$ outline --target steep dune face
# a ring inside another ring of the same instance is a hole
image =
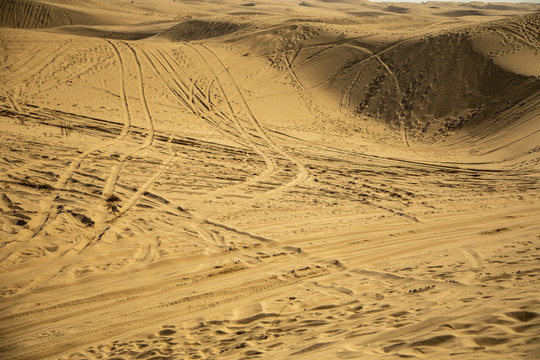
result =
[[[526,79],[521,75],[510,72],[494,64],[492,60],[478,51],[473,45],[472,34],[462,31],[426,37],[418,41],[413,40],[380,55],[381,63],[377,65],[378,75],[367,76],[352,90],[350,106],[359,113],[376,117],[392,125],[401,120],[410,130],[416,130],[418,135],[443,135],[450,131],[458,130],[469,123],[480,123],[484,121],[494,121],[493,116],[507,108],[509,104],[519,105],[531,92],[540,91],[540,81],[534,78]],[[379,96],[385,91],[396,96]],[[388,69],[384,68],[383,62],[388,65]],[[389,90],[393,84],[396,89]]]
[[[480,27],[470,28],[426,36],[418,41],[411,40],[379,56],[394,73],[401,92],[391,100],[366,102],[366,95],[359,86],[355,90],[356,100],[359,104],[355,111],[369,114],[390,123],[400,120],[414,133],[427,139],[434,140],[461,129],[471,129],[481,126],[495,131],[531,116],[534,107],[523,106],[530,103],[531,94],[537,94],[540,90],[540,73],[535,76],[526,76],[527,72],[534,73],[520,56],[521,52],[533,51],[538,48],[536,39],[526,36],[538,23],[540,15],[532,15],[512,20],[522,25],[512,28],[508,23],[496,22]],[[506,46],[509,50],[501,52],[491,44],[486,45],[483,37],[487,33],[500,35],[501,42],[506,39]],[[500,63],[499,59],[501,55],[512,56],[512,64],[517,70]],[[379,90],[373,85],[375,80],[370,80],[369,89]],[[519,109],[520,116],[507,116]],[[534,61],[540,60],[537,56]]]
[[[31,0],[3,0],[0,4],[0,26],[5,27],[33,29],[38,28],[45,28],[72,24],[65,11],[52,5],[46,4]]]
[[[282,69],[293,68],[299,82],[305,83],[316,96],[319,88],[325,88],[324,95],[332,94],[334,104],[360,116],[373,119],[399,130],[403,124],[412,135],[427,141],[438,140],[467,126],[474,127],[485,122],[503,124],[518,120],[527,114],[521,111],[521,117],[505,119],[505,115],[511,108],[520,107],[531,95],[540,91],[540,80],[533,65],[527,66],[526,61],[533,63],[539,59],[534,53],[538,47],[537,41],[530,31],[538,24],[539,14],[515,18],[512,23],[498,21],[480,26],[475,25],[449,30],[397,37],[382,44],[377,43],[365,36],[337,38],[325,43],[320,40],[328,35],[317,30],[313,24],[310,32],[299,27],[289,44],[274,55],[273,63]],[[504,56],[512,56],[511,66],[507,66],[500,60]],[[500,42],[505,42],[505,51],[497,51]],[[529,54],[532,60],[520,58],[522,53]],[[489,37],[497,33],[496,44]],[[526,76],[529,72],[537,76]]]

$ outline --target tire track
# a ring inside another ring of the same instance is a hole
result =
[[[14,100],[10,92],[4,88],[5,89],[1,89],[1,90],[4,95],[4,97],[7,101],[10,107],[16,112],[21,112],[21,110]]]
[[[263,157],[267,165],[267,170],[261,175],[261,179],[266,179],[276,170],[276,165],[274,161],[267,153],[263,151],[261,147],[253,141],[252,136],[250,136],[236,115],[234,110],[229,99],[226,94],[221,83],[217,77],[218,76],[212,67],[208,62],[204,56],[194,47],[192,45],[186,44],[189,47],[195,51],[201,58],[211,72],[217,84],[221,94],[223,97],[228,109],[230,118],[232,118],[238,129],[244,137],[249,143],[256,152]]]
[[[105,40],[112,48],[119,62],[121,71],[121,92],[120,92],[124,117],[124,126],[121,133],[117,139],[119,141],[124,140],[129,133],[131,126],[131,117],[127,101],[125,80],[126,74],[125,66],[118,48],[111,40]],[[121,159],[118,164],[114,165],[110,174],[105,183],[102,194],[105,199],[107,199],[113,194],[121,169],[123,163],[127,157],[126,153]]]
[[[335,45],[331,44],[333,45],[322,45],[319,47],[324,47],[323,49],[316,53],[307,57],[305,60],[297,64],[296,67],[300,67],[314,60],[325,53],[335,48],[340,45]],[[312,49],[317,47],[311,46],[304,46],[305,49]]]
[[[179,91],[173,92],[177,95],[181,95],[184,101],[188,95],[188,88],[199,88],[196,86],[190,86],[186,85],[179,79],[175,79],[177,73],[183,71],[173,59],[167,60],[161,50],[156,53],[151,53],[143,52],[148,63],[165,86],[172,90],[174,84],[180,86]],[[208,220],[195,217],[188,213],[192,220],[186,222],[187,226],[194,228],[195,231],[200,234],[202,239],[209,245],[219,251],[219,246],[224,244],[217,243],[211,233],[205,228],[208,226],[218,228],[219,231],[228,231],[241,236],[245,236],[259,241],[268,242],[272,242],[272,240],[262,238],[218,223],[210,222]],[[271,175],[266,172],[244,183],[220,189],[216,192],[211,192],[214,196],[218,193],[227,192],[241,186],[263,180]],[[203,98],[194,95],[193,99],[197,99],[200,105],[201,110],[206,110],[204,115],[208,117],[213,106],[211,103],[205,103]],[[249,136],[238,120],[234,115],[232,107],[229,110],[232,118],[234,118],[238,126],[243,130],[245,136],[249,141]],[[230,107],[230,103],[219,81],[216,81],[226,102]],[[165,205],[166,210],[174,213],[178,213],[178,208],[171,205]],[[191,111],[193,107],[189,106],[189,102],[182,101]],[[175,68],[172,64],[173,61],[179,68]],[[162,71],[163,69],[167,75],[168,76],[164,76]],[[159,64],[162,69],[158,69],[157,64]],[[173,84],[169,83],[172,78]],[[218,116],[221,120],[224,117]],[[169,69],[164,65],[168,65]]]
[[[137,203],[143,195],[156,180],[160,178],[173,161],[177,155],[172,146],[172,133],[168,141],[169,153],[169,157],[161,164],[160,169],[127,200],[120,208],[117,214],[111,219],[98,225],[93,234],[87,234],[76,244],[59,255],[53,262],[49,262],[35,268],[30,272],[19,274],[15,277],[18,282],[25,281],[32,277],[31,281],[19,291],[27,290],[45,284],[62,273],[67,272],[70,268],[76,264],[76,256],[81,254],[85,250],[99,242],[105,233]],[[144,84],[141,65],[135,49],[125,42],[122,42],[130,51],[136,61],[138,72],[138,85],[147,123],[147,135],[145,140],[142,145],[135,150],[125,155],[119,165],[114,167],[106,182],[104,190],[109,191],[115,187],[122,165],[127,158],[135,153],[151,146],[154,139],[154,125],[145,96]],[[125,82],[122,80],[122,93],[123,105],[125,113],[125,125],[123,130],[120,135],[108,144],[109,146],[115,144],[126,137],[129,131],[131,124],[128,106],[125,93]],[[114,43],[108,41],[110,45],[114,47],[123,69],[124,65],[119,50]],[[94,151],[93,148],[83,152],[88,154]],[[124,80],[124,70],[121,71]],[[75,169],[74,167],[70,172],[72,174]],[[40,275],[36,277],[33,277],[36,273]],[[27,241],[22,245],[28,245]],[[44,228],[45,224],[40,229]]]
[[[208,93],[205,95],[196,85],[194,89],[198,89],[199,93],[197,96],[197,102],[191,102],[190,110],[195,114],[198,112],[205,115],[202,117],[216,126],[216,130],[221,132],[230,138],[231,138],[231,134],[218,125],[227,125],[231,130],[238,129],[236,123],[228,117],[212,103]],[[171,68],[174,73],[183,72],[182,66],[173,58],[169,54],[159,51],[159,52],[164,60]],[[233,141],[238,141],[238,136],[232,136]],[[186,97],[188,93],[184,91],[183,98]],[[211,80],[215,82],[215,77]],[[184,101],[189,101],[191,100],[184,99]],[[173,62],[176,66],[176,67],[172,65]],[[166,60],[168,56],[170,60]],[[209,111],[213,109],[215,111]]]
[[[195,84],[195,79],[190,85],[186,85],[176,74],[183,71],[180,65],[173,60],[169,61],[160,49],[155,53],[150,53],[147,51],[142,51],[146,59],[154,72],[167,89],[168,88],[190,112],[199,116],[202,115],[202,118],[213,125],[216,131],[228,137],[231,135],[228,131],[220,128],[219,123],[225,122],[231,128],[235,125],[229,123],[226,117],[218,112],[217,110],[213,113],[209,111],[212,107],[210,102],[199,95],[195,96],[196,88],[202,94],[200,90]],[[244,143],[238,141],[238,138],[233,137],[233,140],[245,147]],[[175,62],[177,66],[176,69],[170,62]],[[156,64],[158,64],[162,69],[161,71]],[[188,129],[194,128],[192,124]]]
[[[362,68],[360,68],[349,81],[346,85],[344,89],[341,97],[339,101],[339,106],[345,108],[350,106],[351,99],[352,95],[352,92],[358,83],[360,76],[364,73],[366,69]],[[359,61],[359,64],[367,61],[370,58]]]
[[[374,53],[367,49],[362,47],[350,44],[344,44],[344,46],[348,46],[366,53],[369,57],[355,64],[355,66],[364,62],[366,62],[374,58],[383,66],[385,70],[391,77],[394,83],[396,91],[398,95],[398,102],[400,109],[398,119],[404,143],[409,148],[416,153],[411,147],[409,142],[407,133],[401,116],[404,111],[403,102],[403,95],[397,78],[395,74],[385,62],[381,59],[380,54],[381,54],[392,49],[408,40],[406,39],[395,44],[377,53]],[[400,211],[384,206],[378,205],[371,203],[372,206],[389,212],[394,215],[398,215],[404,217],[413,222],[420,222],[419,218],[405,214]],[[346,98],[350,98],[350,93],[354,87],[354,84],[349,83],[346,88],[346,92],[343,93],[340,102],[341,104],[345,102]],[[355,82],[360,74],[358,73],[364,69],[360,69],[353,78]],[[290,63],[289,67],[292,72],[292,67]]]
[[[238,97],[245,112],[250,119],[253,125],[261,137],[266,141],[268,145],[287,159],[296,165],[298,169],[297,177],[292,181],[284,185],[283,187],[293,187],[305,181],[309,176],[308,172],[304,165],[297,159],[285,151],[272,140],[264,130],[252,112],[243,95],[240,89],[229,71],[219,58],[207,47],[203,44],[199,45],[206,50],[218,63],[224,70],[224,74],[226,74],[237,93]],[[199,54],[198,50],[196,50]]]
[[[145,116],[147,128],[147,134],[143,143],[135,149],[125,154],[120,158],[107,179],[102,193],[105,199],[112,195],[118,181],[123,166],[127,160],[136,153],[148,148],[153,144],[155,128],[153,119],[150,113],[145,93],[143,76],[141,64],[137,53],[133,47],[126,42],[120,42],[127,47],[132,55],[137,65],[138,81],[138,88],[141,104],[145,112]],[[172,146],[172,133],[167,143],[169,148],[169,157],[162,164],[159,169],[148,181],[138,188],[136,192],[122,205],[112,219],[107,220],[103,228],[79,249],[79,253],[91,246],[95,245],[111,227],[115,223],[129,211],[141,198],[155,181],[161,177],[177,155]],[[121,94],[125,117],[125,126],[121,133],[116,140],[123,140],[128,135],[131,124],[129,109],[126,94],[124,62],[122,60],[120,52],[116,45],[111,40],[105,40],[114,47],[122,68],[122,90]]]
[[[140,331],[141,323],[147,326],[170,318],[171,310],[180,315],[217,307],[227,307],[234,306],[234,301],[247,293],[258,297],[280,290],[286,289],[307,280],[327,276],[341,269],[325,265],[317,265],[305,260],[299,264],[297,258],[280,258],[287,263],[283,266],[295,268],[292,273],[284,273],[280,276],[269,275],[268,271],[276,266],[271,262],[261,267],[247,267],[241,264],[231,264],[220,270],[211,269],[197,276],[180,277],[183,272],[167,270],[165,279],[160,276],[153,277],[152,285],[129,288],[124,283],[118,284],[113,278],[109,288],[120,287],[120,290],[107,292],[93,297],[46,308],[43,313],[21,313],[4,319],[12,324],[8,333],[5,328],[0,330],[0,338],[5,342],[17,348],[25,341],[50,328],[52,323],[57,328],[66,324],[84,320],[86,326],[75,334],[63,334],[59,342],[48,342],[39,348],[32,348],[32,352],[26,352],[26,356],[43,357],[57,355],[60,349],[71,349],[77,346],[85,346],[121,334],[125,335]],[[131,321],[121,321],[126,316],[130,316]],[[193,259],[189,265],[195,266]],[[11,351],[14,356],[17,351]]]
[[[64,259],[56,266],[60,266],[60,270],[55,273],[51,278],[50,272],[41,276],[30,283],[25,289],[31,288],[41,284],[46,283],[55,278],[58,274],[67,272],[72,266],[76,265],[75,261],[70,261],[66,255],[69,253],[75,253],[79,254],[97,243],[101,238],[111,227],[115,223],[134,206],[147,190],[164,172],[169,166],[177,154],[170,145],[173,136],[172,133],[169,142],[169,147],[171,155],[167,161],[163,163],[160,170],[140,188],[132,196],[120,209],[118,213],[114,218],[107,222],[109,225],[103,225],[97,235],[90,237],[86,237],[73,247],[60,256]],[[189,225],[194,228],[209,245],[218,246],[220,245],[213,235],[201,225],[220,225],[212,224],[200,219],[193,219]],[[227,230],[240,234],[240,235],[253,237],[253,236],[235,229],[227,228]],[[139,92],[144,95],[144,89]],[[140,66],[140,61],[136,63]],[[150,143],[146,141],[144,145]]]
[[[98,224],[97,231],[91,230],[87,233],[71,248],[61,254],[51,263],[42,264],[33,268],[31,272],[25,270],[13,275],[13,282],[27,282],[20,291],[31,289],[49,283],[60,274],[64,274],[78,264],[77,255],[84,251],[89,251],[113,225],[133,207],[146,191],[168,168],[176,156],[173,148],[169,143],[170,157],[163,162],[159,171],[129,198],[120,209],[119,214],[108,223]],[[209,243],[212,242],[219,250],[220,240],[204,227],[218,228],[220,224],[212,224],[203,220],[198,227],[195,219],[193,226],[203,239],[206,238]],[[124,80],[121,95],[125,109],[125,127],[119,136],[108,145],[116,144],[127,136],[130,127],[129,110],[125,91],[126,85]],[[63,183],[64,187],[71,176],[80,165],[84,158],[95,150],[91,148],[82,153],[78,163],[72,163],[72,168],[59,177],[64,178]],[[146,111],[148,133],[147,138],[143,145],[151,146],[154,133],[153,122],[146,102],[143,106]],[[136,57],[136,61],[139,71],[139,92],[142,101],[146,101],[144,85],[140,61]],[[227,226],[226,230],[245,236],[255,237]],[[131,52],[135,58],[138,53],[130,46]],[[210,107],[201,102],[201,108]],[[122,68],[126,67],[120,58]],[[43,224],[43,227],[48,223],[46,219]],[[231,105],[226,97],[227,105]],[[231,107],[231,115],[235,114]]]
[[[38,72],[47,66],[47,61],[49,58],[53,59],[55,54],[63,49],[67,44],[66,40],[60,44],[47,55],[44,60],[38,62],[38,63],[34,64],[28,69],[24,69],[25,66],[35,59],[34,57],[29,57],[27,61],[14,70],[10,69],[10,73],[5,78],[6,82],[10,81],[18,76],[23,71],[31,76],[35,69],[38,69],[41,65],[43,68],[34,72]],[[40,50],[34,54],[37,54],[44,50]]]
[[[24,79],[18,79],[18,83],[25,83],[27,84],[32,83],[33,79],[37,76],[53,63],[62,55],[73,47],[67,44],[73,42],[70,40],[66,40],[55,50],[48,55],[45,59],[29,69],[25,70],[23,68],[19,68],[27,75]],[[11,73],[11,78],[15,78],[18,72],[13,72],[15,73]]]
[[[316,59],[323,54],[333,49],[335,49],[341,46],[354,47],[360,49],[364,52],[368,52],[370,54],[370,58],[365,59],[352,65],[348,70],[350,70],[362,63],[368,60],[373,56],[378,56],[416,37],[410,37],[394,44],[376,53],[371,52],[367,49],[349,43],[357,39],[353,38],[348,41],[350,42],[345,42],[338,44],[328,44],[306,45],[302,45],[302,49],[310,49],[323,48],[322,50],[310,56],[296,65],[295,67],[300,67]],[[286,56],[287,53],[296,53],[298,49],[288,49],[290,50],[279,51],[269,54],[260,56],[266,56],[280,54],[285,54],[285,58],[289,64],[290,67],[291,63]],[[308,89],[318,88],[331,82],[331,80],[327,80],[317,85],[312,86]],[[342,105],[344,96],[339,100]],[[353,79],[358,77],[358,71],[353,78]],[[294,58],[295,60],[300,51],[298,53]],[[299,91],[305,91],[303,89]]]
[[[368,55],[368,57],[352,65],[352,67],[347,70],[351,70],[355,67],[374,58],[378,60],[393,79],[400,98],[399,104],[402,108],[402,95],[397,78],[385,62],[381,59],[380,55],[404,43],[413,38],[408,38],[397,43],[376,53],[374,53],[368,49],[363,47],[347,43],[343,45],[360,51]],[[349,103],[346,98],[350,98],[352,90],[353,90],[355,85],[358,80],[360,73],[364,69],[359,69],[348,83],[346,86],[339,103],[343,106],[350,104]]]
[[[246,204],[274,194],[281,191],[286,188],[294,186],[306,180],[308,177],[307,169],[298,161],[283,150],[269,138],[253,115],[241,92],[228,70],[216,55],[205,47],[210,54],[218,62],[217,66],[222,69],[219,73],[215,71],[213,66],[209,63],[207,59],[199,50],[189,43],[183,44],[196,52],[211,72],[213,76],[213,80],[217,85],[220,90],[221,95],[225,100],[230,116],[234,119],[235,123],[251,146],[264,158],[267,165],[267,171],[264,173],[250,180],[250,183],[255,183],[270,177],[276,168],[274,160],[255,143],[236,115],[229,98],[226,94],[219,78],[220,74],[227,74],[230,82],[236,90],[244,112],[259,135],[269,146],[282,155],[288,160],[292,162],[298,167],[299,171],[295,179],[288,183],[254,198],[227,207],[227,211],[230,211]],[[221,206],[209,212],[203,213],[198,221],[204,222],[204,219],[216,214],[222,213],[226,210]],[[241,186],[245,186],[246,183],[242,184],[234,185],[229,188],[218,190],[207,195],[212,196],[234,190]]]
[[[192,102],[190,102],[187,95],[189,91],[189,85],[185,84],[177,75],[177,72],[184,73],[182,67],[171,58],[167,59],[168,53],[167,55],[158,49],[157,53],[159,56],[155,54],[148,54],[147,49],[143,52],[154,71],[165,86],[170,89],[172,93],[176,96],[187,109],[193,113],[196,111]],[[168,75],[167,79],[171,80],[173,83],[169,83],[158,69],[154,62],[160,63],[160,65]],[[172,61],[176,64],[176,68],[172,65]],[[150,55],[155,59],[153,61],[150,57]]]
[[[214,79],[212,81],[216,83],[222,97],[227,105],[227,109],[229,113],[228,119],[232,119],[237,129],[252,149],[262,157],[266,164],[266,168],[265,172],[249,180],[249,183],[255,183],[269,178],[275,171],[276,165],[273,159],[267,154],[262,149],[259,145],[254,142],[236,115],[226,94],[218,78],[219,75],[215,73],[212,67],[198,51],[189,45],[188,46],[197,52],[212,74]],[[209,100],[199,99],[201,105],[199,109],[203,112],[201,113],[195,110],[196,115],[202,114],[203,116],[214,117],[210,111],[214,107]],[[194,101],[193,92],[197,78],[196,77],[190,87],[189,103],[193,104],[194,109],[197,107]],[[214,195],[227,192],[240,186],[241,185],[233,185],[233,188],[223,188],[211,194]],[[155,66],[154,68],[157,74],[165,81],[159,70]],[[241,186],[246,186],[245,182]],[[201,72],[200,70],[197,77],[198,77]]]
[[[131,123],[125,92],[125,88],[124,77],[122,77],[123,87],[121,94],[123,99],[124,117],[124,126],[121,134],[114,139],[104,144],[99,143],[85,150],[73,160],[67,169],[61,174],[53,187],[55,189],[46,200],[37,219],[33,219],[32,230],[23,235],[20,235],[2,248],[3,255],[0,261],[1,263],[8,259],[11,255],[20,250],[33,245],[33,240],[43,229],[57,214],[57,209],[54,203],[54,199],[65,189],[74,172],[81,164],[83,160],[96,151],[110,146],[116,144],[127,136]],[[137,150],[138,151],[148,147],[152,144],[154,133],[154,128],[151,116],[149,112],[146,100],[142,98],[143,105],[146,117],[148,134],[146,140]],[[118,166],[112,169],[111,174],[105,184],[103,195],[112,194],[122,166]],[[139,93],[144,96],[142,73],[140,68],[140,64],[137,59],[139,78]],[[130,198],[130,204],[124,212],[130,209],[136,201]],[[136,57],[136,53],[132,48],[128,46],[132,54]],[[112,42],[108,43],[118,51],[118,50]],[[128,159],[125,155],[123,160]],[[135,151],[129,154],[132,156]],[[123,63],[121,63],[123,69]]]
[[[347,84],[341,97],[339,102],[341,106],[350,105],[351,94],[359,78],[360,74],[364,69],[359,69],[352,78]],[[354,64],[349,70],[361,64],[370,60],[375,56],[370,50],[360,47],[352,46],[352,48],[359,50],[364,53],[368,54],[368,57]]]
[[[139,77],[139,81],[138,85],[140,98],[144,109],[146,122],[147,124],[147,129],[149,132],[146,138],[144,145],[148,147],[152,145],[154,138],[154,125],[152,117],[150,113],[146,99],[145,91],[144,86],[144,81],[142,73],[141,64],[136,52],[133,47],[126,42],[121,42],[128,47],[133,55],[137,65],[138,73]]]
[[[6,70],[10,72],[11,74],[16,71],[17,71],[22,68],[31,61],[35,59],[37,55],[38,54],[44,50],[36,46],[31,49],[33,50],[29,50],[30,55],[26,56],[23,56],[13,61],[12,63],[8,63],[9,60],[9,56],[8,59],[4,62],[3,62],[1,71],[5,71]],[[21,63],[23,64],[18,64]]]
[[[37,218],[32,220],[29,224],[32,229],[29,233],[27,232],[23,235],[21,235],[12,240],[11,243],[23,243],[27,243],[34,239],[48,223],[50,218],[55,214],[56,207],[54,203],[55,198],[60,195],[61,191],[65,189],[68,182],[71,178],[74,172],[80,165],[84,159],[94,152],[106,146],[102,144],[97,144],[83,151],[76,157],[72,160],[70,164],[59,177],[54,186],[53,185],[54,190],[47,198],[41,208],[41,210]],[[0,261],[0,263],[4,261],[9,254],[3,257]],[[2,250],[6,250],[5,246]]]

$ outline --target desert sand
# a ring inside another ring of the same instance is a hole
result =
[[[540,359],[540,3],[376,3],[348,0],[250,0],[243,1],[119,0],[1,0],[0,9],[0,355],[4,359],[397,359]]]

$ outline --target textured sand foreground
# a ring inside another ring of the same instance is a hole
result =
[[[2,0],[0,12],[0,359],[389,359],[403,357],[433,359],[536,359],[540,357],[540,156],[540,4],[465,3],[386,4],[355,1],[284,1],[58,0],[52,1]]]

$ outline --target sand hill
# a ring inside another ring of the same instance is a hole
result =
[[[326,0],[181,1],[177,0],[4,0],[0,5],[0,359],[389,359],[405,357],[435,359],[535,359],[540,357],[539,317],[540,203],[540,5],[531,3],[372,3],[368,1]]]

